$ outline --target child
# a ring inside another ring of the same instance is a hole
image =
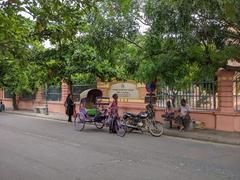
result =
[[[166,121],[169,121],[170,123],[170,128],[172,128],[172,121],[174,117],[174,109],[171,105],[171,101],[167,101],[166,105],[165,114],[162,115],[162,117],[164,117]]]

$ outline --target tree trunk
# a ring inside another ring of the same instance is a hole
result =
[[[20,109],[18,107],[17,99],[16,94],[17,93],[13,93],[12,101],[13,105],[13,109],[16,110]]]

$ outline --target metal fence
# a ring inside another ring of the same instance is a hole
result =
[[[216,82],[214,81],[212,82],[202,82],[194,83],[183,89],[177,90],[172,88],[166,87],[162,87],[158,88],[157,97],[157,106],[160,107],[166,107],[166,103],[169,99],[172,103],[173,107],[179,107],[180,105],[180,100],[184,98],[187,102],[187,103],[192,109],[207,110],[215,110],[217,105],[216,88]]]
[[[237,74],[237,75],[234,80],[234,89],[233,93],[234,99],[235,110],[238,111],[240,111],[240,74]]]
[[[61,101],[62,95],[62,91],[61,86],[49,86],[47,92],[47,100],[50,101]],[[74,101],[77,102],[80,100],[80,93],[84,91],[85,90],[93,88],[96,88],[96,85],[94,84],[85,84],[83,85],[72,85],[72,92]],[[46,92],[45,90],[44,96],[46,96]]]
[[[96,84],[84,84],[82,85],[73,85],[72,88],[72,92],[74,101],[77,102],[80,100],[80,93],[81,93],[86,90],[89,89],[96,88]]]
[[[21,101],[22,100],[34,100],[36,95],[34,93],[28,92],[22,92],[19,97]]]
[[[10,90],[6,89],[4,89],[4,98],[13,98],[13,94]]]
[[[49,86],[47,89],[47,100],[50,101],[61,101],[62,94],[62,90],[61,86]],[[46,95],[46,88],[45,90],[45,97]]]

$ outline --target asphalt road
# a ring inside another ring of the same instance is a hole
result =
[[[87,126],[83,132],[78,132],[64,122],[54,121],[45,119],[0,113],[0,180],[106,180],[193,180],[240,180],[240,146],[234,146],[195,141],[164,136],[156,138],[148,134],[132,133],[128,134],[123,138],[108,133],[107,129],[99,130],[92,126]]]

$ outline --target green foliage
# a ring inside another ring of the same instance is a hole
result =
[[[71,77],[73,85],[89,84],[95,84],[96,82],[96,77],[93,75],[89,73],[90,74],[82,74],[81,73],[77,74],[72,75],[72,77]]]
[[[0,6],[1,6],[0,13],[0,59],[0,87],[4,87],[8,89],[15,94],[19,94],[23,91],[32,92],[36,91],[37,87],[39,87],[41,79],[41,72],[39,68],[33,63],[28,62],[34,55],[37,50],[42,48],[39,42],[35,41],[32,37],[33,23],[19,14],[22,10],[18,4],[14,4],[3,2]]]
[[[17,93],[34,91],[45,83],[52,84],[57,84],[63,80],[70,84],[94,82],[96,77],[102,80],[110,80],[114,78],[123,80],[130,79],[135,79],[142,82],[148,82],[157,79],[163,83],[173,87],[182,87],[193,81],[213,79],[216,71],[219,67],[225,67],[229,59],[239,60],[240,54],[239,44],[240,40],[240,1],[232,0],[151,0],[142,1],[134,0],[103,0],[83,1],[71,0],[65,1],[55,0],[51,1],[45,0],[28,0],[20,1],[14,1],[0,2],[0,87],[7,87]],[[145,35],[139,35],[139,22],[149,25],[149,29]],[[53,46],[47,50],[42,45],[43,40],[49,40]],[[24,13],[28,14],[32,17],[28,19],[20,14]]]
[[[229,59],[234,59],[239,60],[240,50],[239,42],[240,38],[240,2],[233,0],[215,0],[211,1],[205,0],[167,0],[148,0],[145,9],[147,19],[150,24],[150,28],[147,34],[147,38],[145,46],[148,61],[144,60],[143,64],[150,65],[146,69],[145,76],[139,75],[145,79],[149,73],[149,77],[147,79],[156,77],[160,80],[164,81],[167,85],[182,86],[187,81],[214,79],[215,73],[219,67],[225,67]],[[144,65],[140,67],[139,71],[142,73]]]
[[[30,3],[29,8],[36,18],[35,35],[41,39],[49,39],[54,46],[51,48],[39,54],[36,61],[44,70],[49,72],[48,81],[54,81],[57,79],[63,79],[70,84],[72,84],[72,77],[78,76],[78,74],[90,74],[103,80],[109,80],[114,77],[120,78],[124,78],[125,72],[122,63],[118,57],[125,53],[117,49],[121,46],[125,46],[129,42],[133,41],[137,30],[137,26],[132,15],[137,12],[138,3],[133,3],[138,1],[122,0],[124,1],[93,1],[90,3],[87,1],[73,1],[70,3],[66,2],[54,1],[47,3],[47,1],[38,1],[38,6],[37,7]]]

